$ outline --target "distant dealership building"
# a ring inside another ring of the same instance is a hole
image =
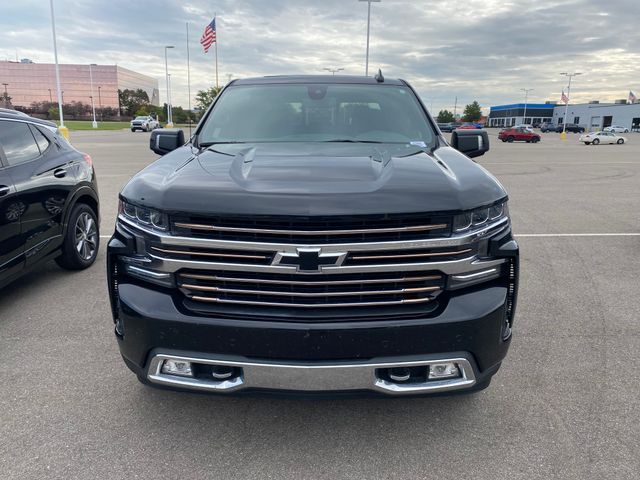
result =
[[[55,72],[55,65],[6,61],[0,61],[0,82],[4,93],[5,88],[13,106],[28,108],[35,102],[57,102],[57,96]],[[158,83],[156,79],[116,65],[93,65],[91,69],[94,91],[94,102],[96,108],[119,108],[118,90],[131,89],[142,89],[147,92],[152,105],[159,105],[159,96]],[[80,102],[87,104],[91,103],[91,87],[89,65],[83,64],[60,64],[60,78],[63,103]]]
[[[589,131],[597,131],[612,125],[621,126],[632,131],[640,131],[640,104],[627,104],[626,101],[618,101],[618,103],[598,103],[594,102],[583,104],[569,105],[567,109],[567,123],[574,123],[584,127]],[[564,123],[564,119],[565,105],[558,106],[554,110],[553,122],[559,124]]]
[[[577,124],[589,131],[597,131],[612,125],[617,125],[640,132],[640,104],[629,104],[624,100],[620,100],[614,103],[600,103],[596,101],[583,104],[568,104],[566,119],[567,123]],[[524,103],[496,106],[490,107],[490,113],[486,125],[496,127],[507,127],[519,124],[530,124],[546,122],[557,124],[563,124],[565,120],[565,105],[548,102],[544,104],[526,104],[526,118],[524,114]]]
[[[556,105],[554,103],[536,104],[529,104],[519,103],[514,104],[495,106],[490,107],[490,112],[487,125],[491,127],[508,127],[520,124],[529,124],[547,122],[551,122],[554,114],[554,109]]]

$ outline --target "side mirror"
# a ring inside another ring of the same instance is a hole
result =
[[[150,149],[159,155],[163,155],[172,151],[184,145],[185,143],[184,132],[180,129],[159,129],[151,132],[150,139]]]
[[[452,131],[451,142],[451,146],[471,158],[472,158],[484,155],[489,149],[489,138],[485,129],[468,129],[458,130],[460,129]]]

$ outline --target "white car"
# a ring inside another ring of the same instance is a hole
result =
[[[151,131],[160,127],[159,122],[150,116],[138,116],[133,119],[130,123],[130,127],[132,132],[134,132],[138,129],[142,131]]]
[[[601,143],[605,144],[621,144],[625,143],[627,139],[625,137],[619,136],[612,132],[602,131],[600,132],[593,132],[583,135],[579,139],[579,141],[583,142],[587,145],[591,144],[596,145]]]
[[[629,129],[624,127],[615,125],[610,126],[603,129],[604,132],[623,133],[628,133]]]
[[[533,133],[534,132],[533,127],[532,125],[526,124],[518,124],[520,125],[516,125],[512,128],[522,128],[527,130]]]

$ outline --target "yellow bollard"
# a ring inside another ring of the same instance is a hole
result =
[[[567,135],[565,131],[563,131],[562,133],[561,131],[560,138],[561,140],[565,140],[567,139]]]
[[[69,132],[68,128],[64,126],[61,126],[57,128],[59,132],[65,139],[69,140]]]
[[[165,126],[165,128],[172,128],[174,127],[173,123],[167,123]]]

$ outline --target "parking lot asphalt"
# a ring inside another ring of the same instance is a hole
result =
[[[640,368],[637,355],[640,350],[640,236],[626,235],[640,232],[640,134],[628,134],[629,142],[621,146],[583,146],[571,133],[564,143],[557,134],[544,134],[540,144],[499,143],[491,130],[491,152],[478,160],[506,186],[510,194],[510,211],[522,254],[521,285],[512,347],[489,389],[472,396],[400,399],[306,400],[210,396],[162,391],[141,385],[120,360],[106,293],[104,239],[97,263],[84,272],[68,273],[51,263],[0,291],[0,479],[282,479],[616,479],[637,479],[640,474]],[[118,192],[132,174],[157,158],[148,148],[148,134],[120,131],[72,132],[72,143],[93,157],[98,176],[102,209],[101,235],[111,234],[116,213]]]

